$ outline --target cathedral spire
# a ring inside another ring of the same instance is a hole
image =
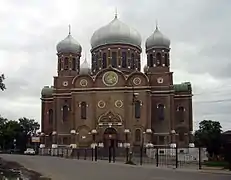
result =
[[[71,25],[69,23],[69,35],[71,35]]]
[[[158,20],[156,20],[156,30],[158,30]]]
[[[115,18],[116,20],[118,16],[117,9],[118,8],[115,8]]]

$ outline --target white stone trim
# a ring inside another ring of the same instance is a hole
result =
[[[45,144],[40,144],[39,148],[40,147],[41,148],[45,148]]]
[[[193,143],[189,143],[189,148],[194,148],[195,146],[195,144]]]
[[[146,133],[152,133],[152,130],[150,129],[146,129]]]
[[[76,134],[76,129],[75,131],[74,129],[69,132],[72,134]]]
[[[52,144],[52,148],[58,148],[58,145],[56,144]]]
[[[70,144],[70,147],[73,148],[77,148],[77,144]]]
[[[176,148],[176,143],[171,143],[170,146],[172,148]]]

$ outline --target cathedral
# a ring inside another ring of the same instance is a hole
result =
[[[57,53],[57,76],[54,76],[54,82],[53,86],[44,86],[41,92],[41,125],[42,127],[40,147],[49,147],[56,148],[61,146],[82,147],[91,147],[93,144],[98,146],[105,147],[111,145],[118,147],[134,147],[142,144],[156,146],[189,147],[193,146],[192,134],[193,128],[192,105],[192,90],[190,82],[184,82],[180,84],[173,84],[173,72],[170,71],[170,40],[164,35],[161,32],[157,26],[153,33],[146,39],[145,46],[145,51],[147,58],[144,68],[141,71],[141,55],[142,51],[141,44],[141,35],[134,29],[124,23],[115,15],[114,19],[108,24],[100,28],[94,32],[91,38],[91,68],[86,59],[80,64],[82,49],[81,45],[71,35],[70,31],[66,38],[59,42],[56,47]]]

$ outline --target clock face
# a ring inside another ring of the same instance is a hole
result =
[[[117,84],[118,80],[118,75],[113,71],[110,71],[106,72],[103,76],[103,81],[105,85],[110,86],[115,86],[113,85]]]

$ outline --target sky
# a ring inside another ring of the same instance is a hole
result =
[[[56,44],[67,36],[68,32],[68,25],[71,24],[71,32],[73,36],[81,45],[83,49],[81,62],[86,57],[90,63],[90,40],[92,35],[97,29],[111,21],[114,17],[116,8],[120,20],[139,31],[142,37],[142,66],[146,65],[146,58],[144,45],[147,38],[155,29],[157,20],[160,31],[164,34],[171,40],[171,69],[174,73],[174,83],[179,83],[187,81],[191,81],[193,88],[193,105],[194,129],[197,129],[200,121],[206,119],[216,120],[220,122],[224,130],[231,129],[230,111],[231,103],[231,55],[231,25],[230,20],[231,14],[230,10],[231,6],[231,0],[146,0],[142,1],[138,0],[51,0],[1,0],[0,5],[0,73],[4,73],[6,78],[5,83],[8,89],[4,92],[0,92],[0,102],[1,100],[0,112],[1,116],[11,119],[17,119],[21,117],[33,118],[40,122],[41,118],[41,104],[40,100],[41,90],[45,85],[52,85],[53,81],[53,76],[57,75],[57,67]]]

